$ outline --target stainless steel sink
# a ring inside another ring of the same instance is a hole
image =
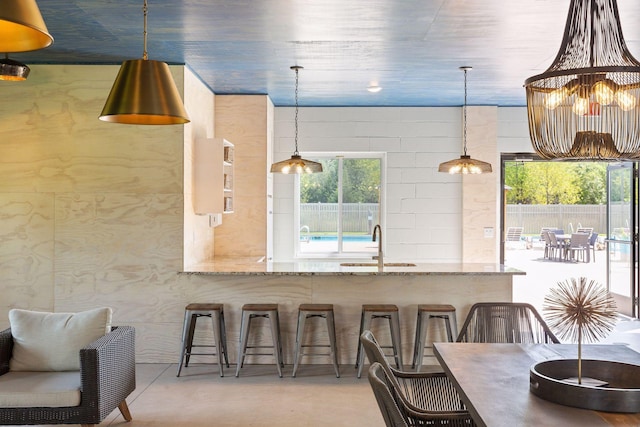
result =
[[[379,263],[351,263],[345,262],[347,263],[343,263],[339,264],[342,266],[349,267],[377,267]],[[386,267],[416,267],[416,264],[412,263],[384,263],[385,268]]]

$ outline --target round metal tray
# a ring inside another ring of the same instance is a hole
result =
[[[598,360],[582,360],[582,383],[578,385],[578,359],[563,359],[545,361],[533,365],[530,370],[530,391],[542,399],[568,406],[608,412],[635,413],[640,412],[640,366],[617,362]]]

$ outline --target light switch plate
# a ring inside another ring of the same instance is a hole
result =
[[[484,227],[484,238],[493,238],[494,236],[494,228],[492,227]]]

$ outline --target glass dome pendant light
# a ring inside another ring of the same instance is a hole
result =
[[[492,167],[490,163],[471,158],[467,153],[467,72],[473,68],[469,66],[460,66],[460,70],[464,71],[464,95],[463,118],[463,153],[460,158],[441,163],[439,166],[438,171],[453,174],[473,174],[492,173]]]
[[[296,75],[295,82],[295,150],[290,159],[285,160],[272,164],[270,171],[271,173],[294,174],[306,174],[322,172],[322,164],[314,161],[303,159],[298,152],[298,113],[299,109],[298,102],[298,92],[299,70],[304,68],[298,65],[289,67],[294,70]]]
[[[142,125],[159,125],[184,124],[190,121],[188,117],[168,65],[164,62],[148,59],[147,48],[147,0],[144,0],[144,42],[143,59],[127,60],[123,62],[101,113],[99,119],[106,122]]]

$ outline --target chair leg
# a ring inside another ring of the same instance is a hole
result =
[[[118,407],[124,419],[128,422],[132,421],[132,417],[125,399],[118,405]]]
[[[238,377],[239,375],[240,369],[243,365],[244,361],[247,343],[249,330],[250,327],[251,317],[249,313],[243,311],[242,316],[240,337],[238,349],[237,363],[235,376]]]
[[[269,316],[271,328],[274,356],[276,363],[278,374],[281,379],[282,377],[283,356],[282,352],[280,332],[279,323],[279,317],[277,312],[272,312]]]
[[[361,378],[365,356],[363,345],[359,339],[360,335],[362,335],[363,331],[370,328],[371,317],[363,311],[362,316],[360,331],[360,333],[358,337],[358,348],[356,365],[357,371],[357,378]]]
[[[397,368],[401,370],[403,369],[403,360],[402,353],[401,336],[400,329],[399,316],[397,312],[393,312],[390,317],[389,320],[391,328],[392,346],[393,346],[394,356]]]
[[[223,354],[224,348],[222,342],[222,333],[220,319],[218,313],[212,313],[211,319],[212,323],[213,333],[213,338],[215,343],[220,377],[224,377],[223,366]]]

